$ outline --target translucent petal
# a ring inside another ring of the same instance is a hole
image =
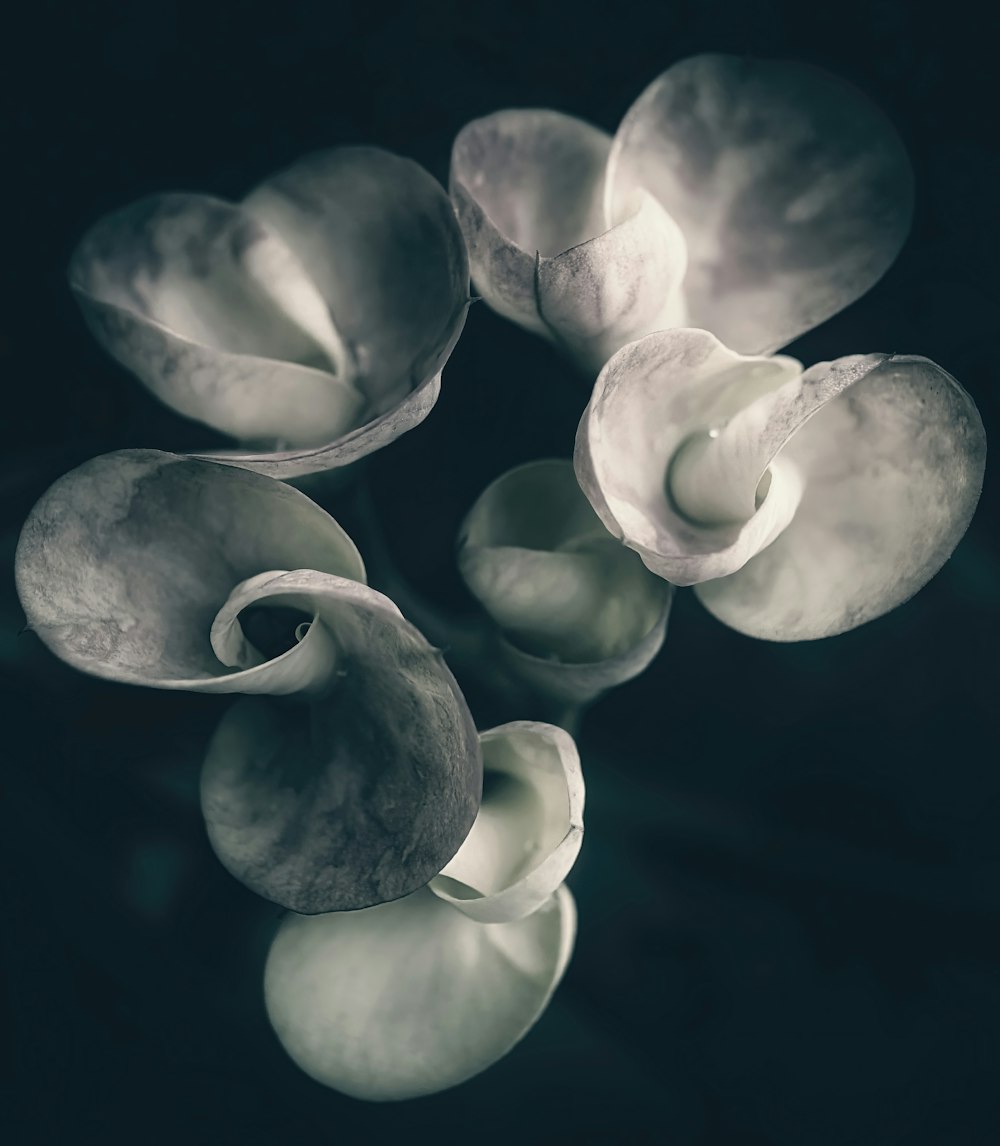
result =
[[[604,133],[573,117],[546,110],[506,110],[471,122],[457,135],[452,154],[451,191],[469,250],[474,285],[493,309],[530,330],[552,339],[589,371],[596,371],[613,349],[663,323],[666,310],[675,311],[685,262],[685,245],[678,228],[658,203],[642,193],[631,196],[609,230],[602,206],[603,177],[610,141]]]
[[[569,891],[562,886],[536,913],[510,923],[480,925],[425,888],[397,902],[358,912],[305,917],[293,915],[284,920],[268,956],[264,987],[268,1015],[282,1045],[299,1067],[317,1081],[356,1097],[371,1100],[398,1100],[434,1093],[467,1080],[503,1057],[527,1032],[543,1012],[568,963],[575,935],[575,908]]]
[[[221,663],[211,644],[212,623],[239,582],[268,570],[307,567],[354,580],[365,580],[363,563],[351,540],[330,516],[294,488],[236,468],[148,450],[130,450],[95,458],[58,480],[34,507],[23,528],[16,556],[17,588],[30,626],[56,655],[74,667],[110,679],[158,687],[211,692],[290,691],[284,673],[297,650],[263,666],[236,672]]]
[[[963,535],[975,511],[983,480],[986,446],[983,426],[971,398],[951,376],[925,357],[875,355],[819,364],[805,374],[802,387],[826,396],[818,411],[788,438],[779,455],[802,474],[803,496],[793,520],[775,541],[734,575],[698,586],[698,597],[717,618],[748,635],[783,641],[819,638],[846,631],[893,609],[918,591],[942,566]],[[788,411],[781,411],[771,419],[776,426]],[[831,380],[851,378],[848,388]]]
[[[582,488],[607,528],[630,548],[636,550],[649,569],[677,585],[692,584],[734,572],[782,531],[793,515],[802,492],[799,471],[779,459],[772,463],[767,497],[744,519],[698,522],[682,512],[668,486],[675,457],[696,436],[710,434],[762,395],[769,394],[801,376],[801,365],[790,357],[745,357],[730,351],[707,331],[678,328],[651,334],[619,351],[602,370],[578,429],[575,460],[576,473]]]
[[[499,726],[481,734],[484,774],[484,795],[476,821],[457,854],[429,885],[433,892],[476,921],[493,924],[522,918],[538,909],[565,879],[577,858],[583,839],[584,784],[577,750],[571,735],[550,724],[522,721]]]
[[[227,711],[211,743],[202,772],[202,808],[212,846],[228,870],[257,893],[302,913],[355,909],[399,898],[426,884],[453,856],[474,822],[482,786],[481,752],[471,715],[443,659],[384,596],[358,583],[306,569],[254,578],[238,591],[229,613],[254,605],[293,609],[313,618],[301,645],[320,635],[332,651],[333,676],[326,679],[326,690],[307,706],[280,704],[267,698],[246,698]]]
[[[351,383],[352,368],[323,302],[299,261],[279,238],[240,208],[206,196],[174,194],[150,197],[104,217],[87,233],[75,251],[69,269],[70,282],[90,328],[104,347],[163,401],[177,411],[241,439],[272,438],[303,445],[319,443],[350,429],[360,414],[364,399]]]
[[[611,213],[640,186],[653,194],[679,225],[687,243],[689,263],[684,285],[688,324],[712,330],[725,344],[745,353],[768,353],[822,322],[864,294],[892,264],[908,233],[912,211],[912,173],[903,145],[888,120],[852,85],[811,65],[710,54],[683,59],[654,80],[626,114],[615,137],[608,165],[607,200]]]
[[[459,567],[468,586],[504,632],[509,643],[506,653],[516,672],[544,690],[583,701],[642,672],[662,644],[671,595],[669,587],[646,570],[638,558],[611,539],[579,488],[570,461],[545,460],[518,467],[497,478],[482,494],[463,523],[459,541]]]

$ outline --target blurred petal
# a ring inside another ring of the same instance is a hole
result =
[[[583,839],[584,784],[577,749],[572,737],[561,728],[548,724],[523,721],[503,725],[481,734],[485,786],[482,803],[473,827],[456,855],[429,885],[433,892],[476,921],[491,924],[520,919],[540,908],[568,875],[577,858]]]
[[[451,191],[468,247],[475,287],[495,311],[532,331],[552,339],[588,369],[596,371],[613,349],[661,324],[664,310],[676,297],[685,262],[684,240],[674,222],[657,203],[642,193],[633,196],[608,230],[602,204],[604,170],[610,145],[610,137],[582,121],[551,110],[507,110],[470,122],[457,136],[452,153]]]
[[[238,583],[262,572],[305,566],[352,580],[365,580],[363,563],[351,540],[330,516],[294,488],[239,469],[148,450],[130,450],[97,457],[58,480],[36,504],[23,528],[16,556],[17,587],[30,626],[58,657],[77,668],[109,679],[157,687],[213,692],[286,692],[294,689],[284,673],[300,654],[297,650],[257,668],[232,672],[218,660],[211,641],[212,624]]]
[[[608,165],[607,198],[611,212],[639,186],[653,194],[678,224],[687,242],[689,264],[684,286],[688,324],[709,329],[727,345],[746,353],[771,352],[825,320],[864,294],[892,264],[908,233],[912,210],[912,175],[907,155],[893,127],[863,93],[841,79],[809,65],[702,54],[679,62],[658,77],[629,109],[615,137]]]
[[[791,434],[779,457],[800,471],[804,493],[793,520],[775,541],[734,575],[698,586],[698,597],[720,620],[748,635],[783,641],[819,638],[846,631],[885,613],[907,600],[937,573],[964,534],[975,511],[984,475],[986,443],[981,421],[972,399],[948,373],[924,357],[872,355],[819,364],[805,373],[801,389],[819,393],[821,409],[798,429],[787,425],[788,407],[772,411],[765,432],[777,438]],[[850,387],[840,388],[845,375]]]
[[[269,1018],[284,1048],[300,1068],[316,1080],[352,1096],[370,1100],[399,1100],[437,1092],[464,1081],[496,1062],[524,1036],[544,1010],[568,963],[575,935],[575,908],[569,891],[563,886],[534,914],[506,924],[480,925],[425,888],[402,900],[358,912],[306,917],[291,915],[283,923],[272,946],[265,971],[265,1000]]]
[[[230,613],[254,604],[295,610],[313,618],[300,647],[322,634],[336,668],[324,694],[307,707],[283,705],[264,698],[246,698],[227,711],[210,745],[202,775],[202,808],[213,849],[230,872],[257,893],[302,913],[358,909],[404,896],[427,883],[453,857],[476,817],[482,782],[481,754],[474,724],[460,692],[442,658],[387,598],[363,585],[308,569],[255,578],[237,591]]]
[[[547,460],[516,467],[493,482],[476,502],[461,528],[458,561],[464,580],[508,638],[507,658],[518,674],[536,686],[567,699],[585,700],[642,672],[662,645],[671,595],[669,587],[648,572],[637,557],[611,539],[580,490],[570,461]]]
[[[243,202],[243,208],[282,238],[302,263],[321,294],[357,366],[357,384],[365,395],[367,419],[385,414],[419,384],[440,370],[442,350],[453,344],[469,299],[468,258],[449,198],[435,179],[415,162],[373,147],[348,147],[313,153],[260,184]]]
[[[162,400],[177,411],[241,439],[272,438],[303,445],[322,442],[351,428],[363,407],[363,397],[351,384],[351,365],[322,300],[299,261],[280,239],[240,208],[206,196],[174,194],[147,198],[103,218],[86,234],[71,258],[69,280],[91,329],[103,346]]]
[[[713,431],[755,400],[800,377],[801,365],[790,357],[744,357],[731,351],[706,331],[681,328],[655,333],[620,350],[602,370],[578,430],[575,460],[578,482],[608,529],[641,557],[648,569],[679,586],[723,576],[739,568],[787,526],[802,494],[799,471],[779,459],[772,463],[768,494],[748,517],[697,522],[680,510],[668,487],[668,476],[676,458],[693,437]],[[754,479],[749,496],[753,499],[757,484]]]

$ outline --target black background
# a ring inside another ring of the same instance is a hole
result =
[[[663,653],[645,675],[600,702],[585,719],[581,741],[588,791],[587,841],[571,882],[581,911],[576,957],[546,1017],[505,1061],[457,1090],[403,1105],[364,1105],[318,1087],[287,1062],[265,1022],[258,983],[276,911],[234,883],[209,854],[194,797],[199,755],[222,702],[104,684],[72,673],[25,634],[9,571],[18,529],[32,503],[55,477],[88,456],[129,445],[179,449],[207,442],[206,433],[163,410],[92,344],[64,286],[64,268],[75,240],[100,213],[157,189],[200,190],[236,199],[263,176],[315,147],[366,141],[415,157],[443,180],[452,137],[467,119],[510,105],[559,107],[611,131],[638,92],[674,59],[709,49],[814,61],[856,82],[890,114],[914,159],[918,199],[914,233],[894,267],[867,296],[790,348],[805,362],[874,350],[927,354],[955,375],[977,399],[989,434],[998,426],[995,363],[1000,312],[995,27],[968,4],[614,3],[279,3],[188,9],[175,3],[71,4],[63,0],[9,18],[3,31],[0,485],[4,578],[0,604],[3,902],[0,1126],[11,1143],[452,1143],[670,1143],[677,1146],[977,1146],[1000,1141],[1000,859],[996,721],[1000,589],[995,468],[971,530],[944,571],[908,605],[860,630],[825,642],[779,647],[728,632],[681,592]],[[398,562],[425,594],[458,609],[468,605],[452,568],[451,543],[462,515],[488,480],[521,460],[568,453],[587,391],[551,349],[476,306],[445,374],[442,399],[425,424],[375,457],[368,471]]]

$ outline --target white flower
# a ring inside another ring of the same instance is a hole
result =
[[[794,358],[743,356],[725,347],[713,334],[698,329],[675,329],[649,335],[615,353],[600,374],[578,430],[575,463],[578,480],[606,527],[660,576],[678,585],[696,585],[699,598],[720,620],[748,635],[783,641],[818,638],[846,631],[891,610],[914,594],[941,568],[969,525],[982,487],[986,447],[982,424],[972,399],[948,373],[924,357],[880,354],[856,355],[804,369]]]
[[[862,93],[838,78],[809,65],[704,54],[680,61],[652,82],[626,114],[614,138],[579,120],[547,110],[505,110],[469,123],[459,134],[452,149],[451,190],[469,248],[474,286],[496,311],[562,346],[593,375],[619,347],[652,331],[677,326],[705,327],[741,353],[768,353],[786,344],[862,296],[892,264],[908,232],[912,208],[912,176],[907,156],[892,126]]]
[[[264,182],[238,205],[197,194],[166,194],[147,198],[104,217],[83,237],[72,258],[68,278],[90,328],[105,348],[167,405],[244,443],[243,451],[211,455],[282,479],[342,466],[385,445],[426,418],[439,393],[441,371],[461,333],[469,301],[467,253],[449,201],[440,185],[416,163],[375,148],[351,147],[312,154]]]

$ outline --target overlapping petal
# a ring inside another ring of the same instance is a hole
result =
[[[470,713],[442,658],[385,597],[364,585],[361,557],[336,522],[295,489],[246,470],[152,451],[126,451],[95,459],[59,480],[38,503],[25,525],[17,553],[17,582],[29,624],[56,654],[77,668],[118,681],[202,692],[254,694],[227,711],[210,747],[202,780],[202,804],[210,839],[224,865],[253,890],[304,913],[358,908],[404,896],[436,875],[458,849],[475,818],[481,790],[481,755]],[[254,633],[268,633],[259,615],[280,631],[276,656]],[[308,703],[284,704],[273,698],[291,694]]]
[[[555,725],[520,720],[481,733],[485,787],[482,803],[472,830],[455,856],[429,886],[433,892],[479,923],[505,923],[520,919],[539,909],[568,875],[580,851],[583,835],[584,785],[576,744],[568,733]]]
[[[479,817],[459,855],[431,886],[399,901],[358,912],[311,917],[291,915],[283,923],[269,953],[265,974],[265,999],[270,1020],[287,1053],[312,1078],[351,1095],[370,1100],[398,1100],[436,1092],[471,1078],[508,1052],[540,1017],[564,972],[572,950],[576,924],[574,900],[561,881],[577,856],[582,830],[583,788],[575,747],[566,732],[548,725],[519,722],[482,734],[487,785]]]
[[[604,173],[611,142],[606,134],[573,117],[546,110],[505,110],[469,123],[459,134],[453,146],[450,187],[468,247],[474,285],[489,304],[501,314],[560,345],[586,369],[594,373],[616,347],[664,324],[663,314],[674,299],[686,265],[684,241],[671,217],[653,199],[639,191],[618,209],[613,225],[603,216]]]
[[[861,91],[834,75],[807,64],[706,53],[679,61],[654,80],[627,112],[615,136],[607,172],[608,206],[612,212],[640,187],[652,194],[677,223],[687,243],[688,265],[683,287],[688,325],[709,329],[731,348],[746,353],[771,353],[864,295],[894,261],[909,231],[913,203],[912,173],[906,152],[892,125]]]
[[[811,639],[845,631],[884,613],[906,600],[937,572],[965,532],[980,494],[985,458],[985,436],[974,403],[950,375],[923,357],[893,355],[851,356],[804,371],[792,358],[741,357],[706,331],[681,329],[658,333],[620,350],[603,369],[579,428],[575,463],[579,482],[609,530],[638,552],[649,569],[677,584],[699,584],[698,595],[718,617],[746,634],[777,640]]]
[[[468,260],[446,193],[418,164],[375,148],[355,147],[315,153],[262,184],[239,206],[205,196],[173,194],[152,197],[109,215],[89,230],[73,255],[69,280],[91,328],[106,349],[172,408],[233,436],[251,448],[212,456],[283,478],[339,467],[378,448],[423,420],[437,396],[440,372],[461,332],[468,304]]]
[[[680,326],[706,327],[737,351],[769,353],[837,312],[865,293],[892,264],[908,232],[912,210],[912,174],[905,150],[891,125],[862,93],[838,78],[812,66],[710,54],[682,60],[656,78],[626,114],[613,140],[583,122],[550,110],[508,110],[471,122],[459,134],[453,147],[451,190],[470,252],[475,286],[497,312],[561,345],[587,370],[596,371],[616,349],[652,331]]]
[[[580,490],[570,461],[551,459],[521,465],[501,476],[484,491],[469,513],[460,531],[458,561],[464,580],[505,635],[504,651],[509,663],[520,678],[547,693],[572,701],[582,702],[643,672],[663,644],[671,599],[671,587],[650,574],[635,555],[610,538]]]

